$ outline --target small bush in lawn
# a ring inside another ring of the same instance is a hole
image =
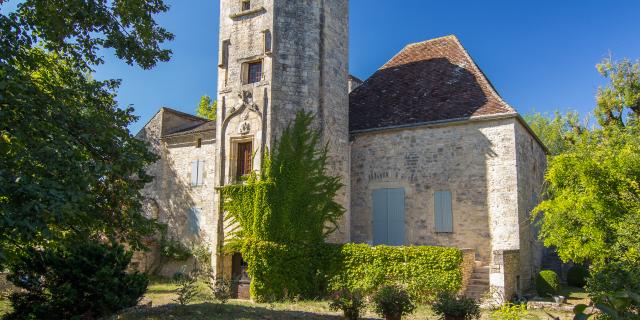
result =
[[[340,310],[344,313],[344,318],[348,320],[356,320],[360,318],[360,314],[362,310],[366,305],[362,295],[359,291],[352,292],[347,289],[342,289],[333,296],[330,305],[330,309],[334,311]]]
[[[536,288],[537,294],[541,297],[557,295],[561,290],[560,280],[558,276],[554,271],[550,270],[543,270],[539,272],[536,278]]]
[[[231,297],[232,291],[232,286],[231,282],[223,278],[218,278],[214,279],[210,279],[207,283],[212,294],[213,300],[221,304],[226,304]]]
[[[567,284],[571,286],[582,288],[586,285],[587,279],[589,276],[589,272],[587,268],[581,265],[574,265],[568,270],[567,275]]]
[[[491,318],[497,320],[519,320],[524,318],[527,314],[526,304],[517,304],[508,303],[501,305],[502,306],[491,313]]]
[[[407,291],[399,286],[391,285],[382,287],[374,296],[375,310],[377,313],[383,316],[388,320],[396,320],[401,319],[402,316],[413,313],[416,307],[413,303]]]
[[[463,297],[450,292],[444,292],[439,294],[438,295],[437,300],[432,305],[432,309],[435,314],[439,316],[439,319],[450,320],[463,320],[476,319],[480,317],[480,307],[476,301],[470,298]]]
[[[175,291],[177,296],[174,301],[178,302],[181,305],[186,305],[192,302],[195,297],[199,292],[197,282],[197,276],[184,276],[177,281],[177,287]]]
[[[12,294],[10,298],[13,309],[12,313],[5,315],[4,320],[23,319],[93,319],[107,316],[127,307],[135,306],[147,289],[148,280],[145,275],[135,273],[129,274],[125,272],[131,260],[132,254],[119,245],[112,245],[88,241],[84,242],[66,244],[57,248],[50,248],[43,250],[32,247],[28,253],[12,263],[8,279],[22,290]]]

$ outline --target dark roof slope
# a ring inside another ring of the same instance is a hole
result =
[[[173,137],[177,136],[193,134],[210,131],[215,131],[216,129],[216,122],[214,121],[207,120],[207,122],[195,125],[191,127],[185,128],[165,135],[164,137]]]
[[[434,122],[467,119],[475,117],[503,114],[517,114],[515,110],[503,101],[454,35],[413,44],[406,47],[350,94],[350,131],[356,131]]]

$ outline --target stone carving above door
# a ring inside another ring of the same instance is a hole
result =
[[[239,99],[238,103],[230,108],[225,119],[225,121],[246,109],[257,113],[259,117],[262,117],[259,107],[253,100],[253,95],[251,91],[242,90],[238,94]],[[247,119],[248,117],[248,112],[243,115],[243,121],[246,114]]]

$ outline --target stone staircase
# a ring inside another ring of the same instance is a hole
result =
[[[485,265],[480,261],[475,261],[472,276],[466,291],[466,296],[473,299],[480,300],[489,290],[490,267]]]

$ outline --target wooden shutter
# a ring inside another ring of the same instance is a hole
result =
[[[191,164],[191,185],[193,186],[197,186],[198,184],[198,161],[192,161]]]
[[[405,224],[404,201],[404,189],[400,188],[396,188],[392,189],[387,189],[388,225],[387,245],[400,246],[404,245],[405,239]]]
[[[450,191],[435,191],[435,231],[438,232],[449,233],[453,232],[452,205],[452,196]]]
[[[205,162],[204,160],[200,160],[199,162],[198,160],[198,166],[197,185],[203,185],[204,183],[204,168]]]
[[[387,244],[387,226],[388,222],[387,209],[387,198],[386,189],[378,189],[373,191],[373,245]]]

